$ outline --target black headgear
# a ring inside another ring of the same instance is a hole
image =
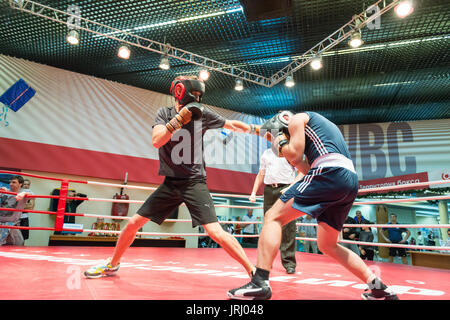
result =
[[[199,102],[201,102],[201,99],[205,91],[205,85],[202,81],[194,79],[182,79],[180,80],[174,80],[171,85],[170,92],[175,98],[183,106],[187,104],[192,102],[196,102],[196,96],[192,95],[192,91],[198,91],[202,93],[199,97]],[[179,95],[176,94],[176,87],[181,87],[182,89]]]

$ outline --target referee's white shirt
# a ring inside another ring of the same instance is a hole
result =
[[[296,175],[294,167],[288,163],[286,159],[276,156],[270,148],[267,148],[263,153],[260,160],[260,171],[264,169],[264,184],[268,185],[275,184],[291,184],[294,180]]]

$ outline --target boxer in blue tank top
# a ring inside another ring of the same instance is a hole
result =
[[[282,226],[306,214],[318,220],[317,241],[320,251],[333,258],[362,281],[368,284],[368,290],[360,295],[364,299],[398,300],[398,296],[377,278],[360,257],[350,250],[338,244],[340,231],[358,193],[358,180],[347,145],[338,127],[326,118],[314,112],[302,112],[294,115],[288,111],[281,111],[261,127],[261,132],[267,131],[265,137],[271,141],[273,150],[279,157],[284,157],[304,175],[302,179],[290,186],[266,214],[258,242],[257,269],[251,281],[242,287],[228,291],[228,296],[233,299],[251,300],[256,299],[270,299],[272,292],[269,282],[269,275],[280,244]]]

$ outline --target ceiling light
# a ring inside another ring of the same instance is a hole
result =
[[[118,52],[118,56],[123,59],[129,59],[130,55],[130,50],[128,46],[127,45],[123,45],[119,48]]]
[[[170,69],[170,65],[169,60],[167,56],[163,56],[161,59],[159,66],[159,68],[164,69],[162,70],[166,70]]]
[[[207,81],[209,78],[210,74],[208,70],[203,69],[203,70],[200,71],[199,76],[200,80],[205,81]]]
[[[290,75],[286,77],[286,79],[285,86],[288,87],[292,87],[296,84],[295,83],[293,79],[292,75]]]
[[[361,46],[364,42],[361,37],[361,33],[360,32],[356,32],[354,33],[353,33],[349,42],[349,45],[353,48],[357,48]]]
[[[394,10],[398,16],[398,17],[403,18],[409,15],[414,11],[414,7],[413,6],[412,1],[402,1],[396,6]]]
[[[318,69],[322,68],[322,59],[319,57],[317,57],[312,60],[311,65],[312,69],[316,70],[320,70]]]
[[[66,37],[67,42],[68,42],[72,45],[78,45],[80,40],[79,33],[75,30],[70,30]]]
[[[236,79],[235,90],[240,91],[242,91],[244,87],[243,86],[243,81],[239,79]]]

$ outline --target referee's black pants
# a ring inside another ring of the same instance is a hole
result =
[[[297,230],[295,219],[284,226],[282,230],[282,237],[281,241],[280,250],[281,261],[283,266],[286,270],[289,268],[296,268],[296,259],[295,255],[296,249],[296,239],[295,241]],[[287,187],[289,184],[278,184],[277,186],[265,185],[264,192],[264,214],[268,211],[279,198],[281,195],[281,190]]]

